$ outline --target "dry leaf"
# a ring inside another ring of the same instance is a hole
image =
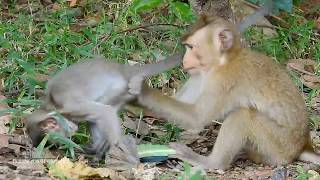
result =
[[[187,130],[183,131],[180,135],[180,139],[179,139],[181,143],[188,144],[190,144],[197,140],[205,138],[206,137],[203,137],[199,135],[199,131],[195,130]]]
[[[82,161],[75,162],[75,163],[71,162],[68,158],[65,157],[60,160],[56,161],[53,165],[49,167],[49,175],[52,176],[64,176],[68,178],[79,179],[90,179],[90,177],[93,177],[108,178],[108,177],[113,180],[125,180],[125,178],[114,171],[110,169],[106,168],[93,168],[89,166]]]
[[[126,116],[124,118],[123,126],[125,127],[133,130],[136,131],[136,123],[130,118]]]
[[[59,10],[60,9],[60,5],[58,3],[54,3],[52,7],[52,11],[55,12]]]
[[[312,75],[314,75],[317,64],[316,62],[310,59],[293,59],[288,61],[287,66],[290,69],[292,69],[297,71],[301,73]]]
[[[291,59],[287,64],[287,68],[290,70],[294,70],[298,72],[301,76],[300,77],[301,82],[306,86],[312,89],[319,87],[320,83],[320,78],[315,75],[315,71],[317,64],[316,62],[310,59]]]
[[[318,88],[320,85],[320,78],[315,75],[302,75],[300,78],[301,82],[306,86],[312,89]]]
[[[0,79],[0,91],[4,90],[4,83],[3,79]]]
[[[316,27],[319,31],[320,29],[320,16],[316,21]]]
[[[37,73],[35,76],[35,80],[42,82],[48,81],[50,78],[50,76],[43,74]]]
[[[70,7],[73,7],[77,5],[77,0],[66,0],[70,2]]]
[[[86,24],[91,27],[96,26],[101,20],[101,16],[99,15],[95,15],[93,16],[86,16],[85,19]]]
[[[9,145],[9,136],[8,135],[0,134],[0,148],[4,147],[8,147]]]
[[[123,125],[124,126],[127,128],[131,129],[136,132],[136,133],[141,135],[145,135],[149,134],[149,128],[148,124],[143,121],[139,121],[139,120],[134,121],[130,118],[126,116],[125,116],[124,120]]]
[[[9,144],[8,147],[9,148],[13,150],[16,155],[20,155],[21,153],[21,148],[22,146],[21,145],[13,144]]]
[[[45,168],[43,164],[43,161],[42,160],[36,161],[31,161],[24,160],[20,161],[14,161],[9,163],[17,167],[17,169],[22,170],[37,171],[41,171],[45,170]]]
[[[310,82],[316,83],[320,83],[320,78],[314,75],[315,76],[307,75],[303,75],[303,79]]]

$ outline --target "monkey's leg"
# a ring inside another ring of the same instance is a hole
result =
[[[284,126],[280,125],[274,120],[269,118],[263,114],[257,112],[254,117],[254,121],[250,124],[251,126],[251,135],[249,139],[252,143],[250,146],[246,146],[246,150],[248,151],[248,155],[250,159],[257,163],[262,163],[272,165],[280,165],[287,164],[291,162],[296,159],[301,152],[303,148],[308,141],[307,137],[309,136],[306,132],[299,127],[294,128],[289,126]]]
[[[85,147],[85,151],[88,153],[92,154],[96,154],[98,149],[101,149],[105,152],[109,150],[110,146],[108,143],[108,140],[107,140],[105,135],[104,134],[99,128],[96,123],[90,123],[90,143]]]
[[[285,127],[277,124],[276,121],[269,118],[253,109],[245,109],[243,108],[229,115],[223,124],[220,130],[212,152],[209,157],[206,165],[209,167],[213,167],[221,169],[225,169],[233,162],[235,157],[241,150],[245,150],[249,158],[250,159],[257,163],[262,163],[272,165],[281,165],[289,163],[297,157],[301,151],[306,141],[304,131],[299,130],[299,128],[293,129],[290,127]]]
[[[70,114],[72,116],[83,116],[87,119],[92,123],[95,124],[92,128],[97,130],[96,134],[93,134],[93,138],[99,138],[97,140],[93,139],[93,145],[99,146],[97,147],[92,146],[92,149],[96,148],[97,156],[103,156],[103,154],[108,148],[107,141],[109,145],[115,145],[120,139],[122,135],[120,122],[117,115],[117,109],[112,106],[101,104],[96,102],[86,101],[78,100],[80,101],[65,101],[69,103],[63,105],[63,112]]]
[[[251,113],[249,109],[241,109],[232,113],[231,113],[223,123],[220,129],[218,136],[211,154],[210,153],[209,157],[201,156],[190,150],[191,149],[187,150],[187,147],[182,145],[174,144],[170,145],[177,151],[176,157],[181,158],[179,159],[185,160],[192,164],[196,166],[201,166],[208,169],[224,169],[228,168],[233,161],[236,156],[242,149],[245,145],[247,141],[249,134],[249,129],[248,124],[252,121],[250,113]]]

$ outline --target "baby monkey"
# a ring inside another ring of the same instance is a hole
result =
[[[182,61],[183,54],[178,54],[154,64],[148,64],[141,66],[133,66],[122,64],[109,62],[104,58],[99,56],[92,60],[84,60],[72,65],[59,73],[48,81],[45,100],[39,109],[33,112],[26,120],[27,131],[35,145],[39,144],[45,133],[54,132],[58,133],[66,137],[72,136],[77,129],[78,122],[89,121],[90,127],[91,141],[85,149],[88,153],[94,153],[98,158],[102,158],[105,152],[112,146],[120,142],[122,136],[120,122],[117,114],[120,108],[125,104],[135,99],[135,96],[128,92],[128,83],[131,78],[150,76],[157,74],[179,65]],[[66,121],[59,120],[59,114],[63,116]]]

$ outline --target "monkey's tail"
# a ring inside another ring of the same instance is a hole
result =
[[[312,162],[312,163],[320,165],[320,154],[317,154],[314,150],[311,144],[311,138],[306,145],[303,151],[298,158],[298,160],[306,162]]]
[[[298,160],[306,162],[312,162],[312,163],[320,165],[320,155],[312,151],[303,151],[298,158]]]
[[[151,76],[164,72],[164,71],[175,67],[179,65],[182,61],[184,53],[180,53],[172,56],[168,56],[167,58],[156,63],[150,64],[146,64],[140,67],[140,74],[142,74],[146,76]]]
[[[250,15],[242,21],[241,22],[237,24],[237,28],[241,34],[245,29],[250,26],[256,23],[259,19],[259,18],[263,17],[268,14],[272,11],[273,4],[272,0],[268,0],[264,3],[266,4],[261,5],[261,8]]]

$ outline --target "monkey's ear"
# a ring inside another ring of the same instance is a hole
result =
[[[232,31],[230,29],[224,28],[220,28],[222,29],[218,29],[218,46],[219,50],[223,52],[229,50],[233,45],[234,36]]]
[[[44,131],[55,130],[60,129],[60,127],[56,120],[57,119],[55,119],[51,117],[48,118],[38,123],[39,127],[40,128]]]

